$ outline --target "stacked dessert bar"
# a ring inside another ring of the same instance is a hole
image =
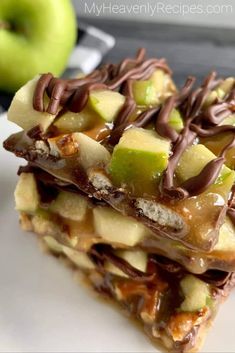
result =
[[[24,130],[9,137],[3,145],[7,150],[26,160],[28,164],[19,168],[19,179],[15,192],[16,209],[20,212],[20,222],[23,229],[35,232],[53,253],[66,257],[83,272],[88,281],[97,292],[116,301],[140,322],[149,336],[173,352],[191,352],[199,348],[220,304],[229,293],[235,283],[235,207],[234,197],[235,165],[235,78],[220,79],[213,71],[200,86],[195,86],[195,77],[188,77],[182,89],[177,89],[173,82],[170,69],[164,59],[145,58],[145,49],[140,49],[135,58],[128,58],[117,64],[107,64],[87,76],[67,80],[55,78],[49,73],[38,76],[24,86],[16,93],[8,113],[8,119],[20,126]]]

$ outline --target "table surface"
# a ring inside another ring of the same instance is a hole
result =
[[[235,30],[231,29],[207,28],[190,26],[172,25],[142,22],[136,22],[116,20],[110,20],[98,18],[78,19],[78,25],[81,20],[89,24],[96,26],[113,35],[116,39],[116,45],[103,60],[106,62],[117,62],[127,56],[133,56],[136,50],[140,47],[146,47],[149,56],[165,57],[174,71],[174,78],[177,84],[182,84],[188,75],[196,75],[200,81],[206,74],[212,70],[216,70],[220,75],[225,76],[233,75],[233,71],[235,66]],[[4,94],[0,94],[0,105],[3,105],[6,109],[10,102],[12,96]]]

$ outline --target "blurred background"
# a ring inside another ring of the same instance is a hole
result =
[[[114,0],[110,1],[104,0],[73,0],[74,5],[79,15],[89,18],[94,17],[119,19],[164,23],[164,22],[171,23],[198,25],[222,27],[235,27],[234,15],[235,13],[235,5],[233,0],[151,0]],[[125,10],[121,9],[125,5]],[[113,7],[110,9],[110,4]]]
[[[113,35],[116,40],[116,47],[107,55],[105,60],[116,61],[124,56],[133,54],[138,47],[145,46],[149,55],[153,55],[166,57],[174,72],[176,82],[181,85],[188,74],[196,75],[200,81],[209,71],[216,69],[221,75],[231,75],[235,65],[235,2],[231,0],[201,0],[197,1],[191,0],[119,0],[110,1],[96,0],[72,0],[79,18],[86,22],[94,25]]]

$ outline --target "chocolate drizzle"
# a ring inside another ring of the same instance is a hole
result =
[[[214,136],[223,132],[234,132],[235,128],[231,125],[215,126],[222,122],[225,118],[233,112],[234,93],[229,94],[228,98],[223,102],[217,102],[205,110],[204,105],[209,94],[216,86],[220,81],[216,80],[216,73],[212,72],[205,80],[201,87],[190,93],[194,82],[194,78],[188,78],[185,85],[182,89],[177,102],[176,96],[171,96],[163,107],[156,121],[157,131],[160,135],[165,137],[171,140],[173,144],[173,153],[169,160],[168,166],[163,176],[160,188],[162,195],[175,199],[183,199],[188,197],[197,195],[205,191],[208,187],[214,183],[219,175],[225,159],[225,154],[230,148],[234,147],[234,139],[222,150],[219,157],[209,162],[198,175],[185,181],[181,186],[174,186],[174,176],[175,170],[185,149],[192,145],[197,137]],[[174,107],[178,107],[183,113],[185,122],[185,126],[182,132],[177,137],[176,133],[171,130],[167,124],[171,112]],[[160,116],[160,127],[158,129],[159,121]]]
[[[143,80],[148,79],[157,68],[161,69],[170,74],[171,72],[164,59],[156,59],[156,58],[145,60],[145,49],[139,49],[136,59],[125,59],[118,65],[105,65],[99,70],[97,70],[84,78],[66,80],[55,78],[50,74],[45,74],[41,76],[36,87],[33,100],[33,105],[34,109],[41,112],[46,111],[49,113],[54,115],[58,113],[60,105],[65,106],[69,110],[73,112],[80,112],[86,105],[89,96],[89,92],[93,90],[100,89],[120,90],[122,85],[126,85],[129,86],[128,92],[130,92],[130,80]],[[45,109],[43,98],[45,93],[47,93],[50,99],[49,105]]]
[[[116,267],[123,272],[129,277],[136,281],[141,282],[150,282],[154,280],[155,274],[153,273],[148,274],[148,273],[143,272],[135,268],[125,260],[114,254],[111,247],[107,245],[99,244],[100,245],[93,246],[91,249],[89,254],[91,258],[98,266],[99,269],[100,267],[101,272],[105,271],[104,266],[104,262],[107,261],[111,263]]]
[[[156,69],[161,69],[170,75],[171,72],[164,59],[145,58],[145,51],[142,47],[138,52],[135,58],[127,58],[117,65],[107,64],[84,78],[66,80],[53,77],[50,73],[42,75],[38,81],[33,98],[33,105],[36,110],[42,112],[46,111],[51,114],[58,114],[61,106],[64,113],[67,109],[73,112],[80,112],[86,105],[91,90],[105,89],[118,91],[126,96],[125,102],[114,122],[109,135],[103,142],[111,149],[118,143],[124,131],[132,127],[146,127],[149,123],[153,123],[158,134],[171,141],[172,153],[169,159],[167,168],[163,174],[159,188],[161,196],[176,200],[180,200],[203,193],[215,182],[225,161],[225,153],[234,146],[234,138],[224,147],[218,157],[208,163],[199,174],[191,178],[180,185],[176,182],[175,175],[176,168],[184,151],[194,143],[196,138],[207,137],[212,137],[225,132],[235,133],[235,126],[229,125],[220,125],[224,119],[234,112],[235,106],[235,87],[232,87],[223,99],[212,95],[212,104],[210,100],[210,94],[215,92],[222,80],[217,79],[215,71],[208,75],[200,87],[193,89],[195,82],[195,77],[188,77],[182,89],[168,98],[162,107],[157,106],[145,108],[141,113],[137,115],[137,107],[133,97],[132,84],[134,80],[144,80],[149,78]],[[184,120],[184,128],[179,133],[169,125],[170,114],[174,108],[179,110]],[[44,104],[44,94],[49,95],[49,103],[47,108]],[[232,220],[234,211],[228,211]]]

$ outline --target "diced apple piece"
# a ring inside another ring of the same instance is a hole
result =
[[[32,220],[33,231],[37,234],[44,236],[46,235],[51,236],[62,236],[64,235],[60,225],[52,220],[51,217],[50,213],[46,210],[42,209],[38,209],[32,218],[31,222]]]
[[[180,307],[180,311],[191,312],[198,311],[204,307],[212,300],[209,285],[192,275],[186,275],[180,283],[181,288],[184,296],[185,298]]]
[[[78,113],[74,113],[69,111],[67,112],[58,119],[57,119],[53,125],[56,126],[61,133],[79,132],[84,131],[91,128],[94,124],[96,120],[99,120],[99,118],[91,109],[85,108],[84,110]]]
[[[92,262],[86,254],[80,251],[74,250],[61,244],[54,238],[50,236],[44,236],[43,239],[48,247],[51,251],[57,254],[63,254],[67,256],[74,264],[81,268],[90,270],[95,268],[94,264]]]
[[[235,114],[234,114],[230,116],[226,118],[225,118],[221,124],[222,125],[230,125],[235,126]]]
[[[63,245],[59,243],[56,239],[50,236],[47,236],[43,237],[43,239],[48,247],[51,251],[57,254],[59,254],[63,253]]]
[[[212,152],[216,155],[219,155],[222,150],[231,140],[233,136],[233,133],[224,133],[216,136],[205,138],[202,139],[202,143]],[[225,165],[231,169],[235,169],[235,148],[233,147],[226,152],[225,156],[226,160],[225,161]],[[223,121],[221,125],[231,125],[235,126],[235,116],[230,116]]]
[[[140,242],[143,238],[149,234],[149,231],[140,223],[129,217],[122,215],[116,211],[110,208],[104,207],[96,207],[93,211],[95,232],[105,240],[111,243],[119,243],[126,246],[134,246]]]
[[[56,199],[51,203],[49,208],[51,212],[58,214],[63,217],[66,218],[70,219],[74,221],[81,221],[85,219],[88,206],[88,202],[85,197],[83,197],[80,195],[71,192],[61,191],[58,195]]]
[[[170,76],[160,69],[157,69],[148,80],[136,81],[133,82],[133,92],[134,98],[137,104],[142,106],[157,105],[163,102],[164,100],[175,92],[176,92],[176,88]]]
[[[14,97],[8,112],[8,120],[13,122],[22,128],[27,131],[38,125],[44,133],[53,122],[55,118],[55,115],[48,114],[47,112],[39,112],[33,109],[33,97],[36,86],[39,76],[36,76],[35,78],[27,83],[21,88],[17,91]],[[45,96],[45,103],[49,102],[49,97]]]
[[[79,148],[80,164],[86,169],[97,166],[103,166],[107,165],[111,158],[110,154],[106,148],[98,142],[94,140],[86,135],[81,133],[74,133],[73,136],[74,140],[78,141]]]
[[[235,81],[235,79],[233,77],[229,77],[222,81],[222,83],[214,90],[217,92],[217,96],[221,99],[224,99],[226,95],[227,94],[231,91],[234,85]]]
[[[233,77],[230,77],[226,79],[220,84],[212,91],[210,93],[206,99],[204,105],[204,107],[208,107],[215,102],[216,99],[224,99],[226,95],[230,92],[233,86],[234,86],[235,80]]]
[[[88,102],[89,107],[91,107],[94,111],[98,113],[101,118],[108,122],[112,122],[115,119],[125,102],[125,97],[119,93],[109,90],[98,90],[96,91],[91,91]]]
[[[223,225],[221,226],[219,234],[219,238],[218,242],[215,246],[213,250],[213,251],[218,252],[216,251],[234,252],[235,254],[235,228],[233,224],[229,218],[227,217]]]
[[[137,81],[133,82],[133,87],[132,85],[134,100],[135,98],[136,103],[141,106],[150,105],[155,105],[160,103],[159,100],[159,94],[154,84],[151,80],[145,80],[141,81]]]
[[[123,186],[127,185],[132,192],[138,195],[143,195],[144,192],[148,193],[152,193],[156,192],[157,184],[159,178],[162,172],[166,169],[170,152],[170,142],[167,140],[160,137],[153,131],[147,130],[140,128],[133,128],[126,131],[115,148],[111,160],[110,167],[110,171],[113,182],[118,186]]]
[[[181,132],[184,127],[184,125],[182,117],[178,109],[173,109],[170,115],[169,120],[169,125],[173,128],[178,132]]]
[[[31,173],[21,173],[14,193],[15,199],[16,209],[19,211],[30,213],[34,213],[37,209],[39,205],[40,199],[40,197],[38,193],[36,181],[34,175]]]
[[[91,270],[95,268],[94,264],[93,263],[89,258],[87,254],[83,253],[84,252],[74,250],[68,247],[63,246],[63,253],[76,265],[81,268]]]
[[[127,262],[135,268],[143,272],[145,272],[147,267],[147,255],[145,252],[136,250],[136,251],[121,250],[117,250],[116,252],[115,250],[115,256],[116,255],[122,259],[126,260]],[[106,261],[104,267],[106,271],[119,276],[124,277],[128,277],[126,274],[117,267],[110,262]]]
[[[186,180],[199,174],[206,165],[212,160],[216,158],[216,156],[207,148],[203,145],[202,144],[198,144],[190,147],[184,152],[176,169],[176,174],[180,181],[183,182]],[[231,173],[231,170],[225,166],[224,165],[221,171],[221,175]]]

